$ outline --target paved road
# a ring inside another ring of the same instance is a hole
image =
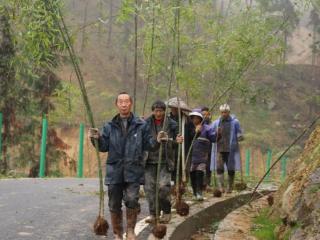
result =
[[[113,239],[112,230],[109,228],[108,237],[102,237],[96,236],[92,231],[92,226],[98,213],[98,197],[97,193],[98,187],[98,179],[84,179],[63,178],[59,179],[24,179],[0,180],[0,240],[50,240],[54,239],[65,240],[78,240]],[[147,214],[147,205],[143,199],[141,199],[141,212],[139,219],[144,218]],[[106,218],[110,224],[110,217],[106,209]],[[107,199],[105,199],[106,204],[107,206]]]

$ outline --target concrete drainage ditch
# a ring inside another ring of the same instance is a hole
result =
[[[214,221],[218,222],[225,218],[229,213],[244,205],[249,201],[251,196],[251,192],[246,191],[238,194],[227,195],[221,198],[214,198],[207,200],[202,203],[196,204],[191,207],[189,216],[185,217],[181,217],[175,214],[172,218],[172,220],[168,226],[167,224],[167,233],[164,239],[173,240],[186,240],[191,239],[192,234],[196,234],[199,229],[204,228]],[[152,227],[149,225],[145,225],[139,233],[137,238],[140,240],[144,240],[148,239],[150,240],[155,239],[151,232]],[[254,197],[257,199],[266,195],[272,192],[276,191],[276,187],[269,187],[264,189],[259,190],[259,193]]]

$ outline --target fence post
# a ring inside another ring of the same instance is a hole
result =
[[[267,154],[266,170],[267,171],[270,169],[272,160],[272,150],[268,149]],[[270,180],[270,172],[269,172],[266,177],[267,180]]]
[[[84,137],[84,125],[82,122],[80,125],[79,143],[79,148],[78,159],[77,172],[77,176],[78,178],[82,178],[83,176],[83,153]]]
[[[281,160],[281,180],[284,181],[286,177],[286,165],[288,157],[283,157]]]
[[[246,150],[246,154],[245,169],[245,175],[248,177],[250,174],[250,162],[251,154],[250,149],[248,149]]]
[[[0,111],[0,163],[2,159],[2,131],[3,117],[2,113]]]
[[[48,123],[46,118],[43,118],[42,125],[42,136],[41,145],[40,160],[40,164],[39,177],[42,178],[45,176],[45,172],[46,158],[46,147],[47,133]]]

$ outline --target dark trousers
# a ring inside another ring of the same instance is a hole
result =
[[[202,194],[203,182],[204,172],[202,171],[197,170],[190,172],[190,175],[191,183],[193,191],[193,195],[195,196],[198,194]]]
[[[206,177],[204,186],[205,185],[211,186],[211,177],[212,173],[210,169],[211,155],[211,149],[210,149],[208,157],[208,161],[206,167]]]
[[[229,152],[220,152],[218,156],[217,167],[217,174],[224,174],[224,165],[228,166],[229,154]],[[234,176],[235,174],[235,170],[228,170],[228,175],[230,176]]]
[[[139,197],[140,183],[121,183],[119,184],[112,184],[108,185],[109,208],[111,212],[117,213],[121,212],[122,205],[122,201],[124,201],[124,203],[127,208],[134,209],[138,209],[139,207]]]
[[[170,181],[171,177],[171,173],[168,169],[167,165],[163,164],[160,169],[159,190],[159,211],[163,210],[164,214],[171,214],[171,195],[170,193],[171,185]],[[147,164],[145,171],[145,183],[144,188],[148,202],[150,215],[156,215],[156,190],[157,182],[156,184],[157,170],[157,164]]]

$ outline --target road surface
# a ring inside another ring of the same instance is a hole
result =
[[[92,231],[92,226],[98,213],[98,179],[83,179],[65,178],[53,179],[50,178],[46,179],[0,179],[0,240],[50,240],[54,239],[65,240],[78,240],[113,239],[112,230],[110,226],[107,237],[100,237],[95,235]],[[147,205],[144,199],[140,199],[141,207],[141,212],[139,219],[146,217],[147,213]],[[106,210],[106,218],[111,226],[107,204],[107,195],[105,200]]]

